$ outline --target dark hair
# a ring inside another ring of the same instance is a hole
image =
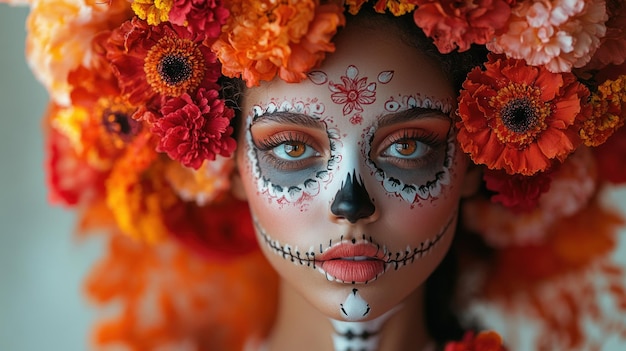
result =
[[[407,46],[417,48],[439,64],[443,72],[450,80],[455,91],[459,91],[467,74],[472,68],[480,65],[486,61],[487,50],[482,46],[475,46],[463,53],[455,52],[447,54],[441,54],[431,41],[414,22],[411,14],[397,17],[389,14],[383,15],[375,12],[372,7],[366,3],[356,16],[347,15],[347,26],[358,25],[374,29],[383,28],[395,29],[396,33]],[[425,283],[424,292],[424,309],[426,329],[437,344],[441,346],[447,341],[461,339],[465,330],[461,325],[456,308],[455,299],[458,271],[458,264],[455,239],[450,249],[441,262]],[[236,115],[232,124],[237,135],[241,117],[240,102],[246,86],[241,79],[224,78],[221,83],[223,96],[230,107],[235,109]]]

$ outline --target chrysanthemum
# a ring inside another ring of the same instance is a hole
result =
[[[338,26],[344,24],[343,9],[335,4],[318,5],[314,0],[280,2],[276,3],[264,0],[256,1],[234,1],[229,4],[230,16],[221,36],[212,46],[223,64],[222,74],[232,77],[242,77],[249,87],[258,85],[261,80],[271,81],[277,74],[284,80],[291,82],[298,82],[306,78],[306,73],[324,57],[326,52],[334,52],[334,46],[330,41]]]
[[[568,72],[574,67],[582,67],[587,63],[600,44],[600,38],[605,35],[606,30],[605,23],[608,18],[604,0],[579,1],[559,0],[540,0],[536,1],[521,1],[513,8],[507,31],[486,45],[494,53],[505,53],[508,57],[523,59],[530,65],[544,65],[552,72]]]
[[[470,72],[459,97],[459,113],[461,120],[456,124],[459,129],[458,138],[463,149],[477,164],[485,164],[491,169],[502,169],[511,174],[533,175],[537,172],[545,170],[556,160],[563,161],[581,142],[578,133],[581,121],[587,117],[590,109],[586,103],[589,92],[571,73],[558,74],[549,72],[545,68],[528,66],[521,60],[507,59],[491,54],[484,71],[477,67]]]
[[[176,97],[188,93],[193,93],[200,87],[213,85],[220,75],[220,67],[216,57],[203,42],[205,38],[204,33],[195,34],[190,32],[184,27],[163,23],[158,26],[150,26],[144,21],[134,17],[112,32],[107,44],[107,58],[111,63],[123,94],[130,103],[137,105],[146,104],[154,98],[159,96]]]
[[[186,26],[190,28],[191,32],[200,33],[205,33],[207,38],[213,41],[221,34],[221,27],[226,21],[229,15],[228,10],[222,6],[222,0],[174,0],[173,5],[169,14],[169,21],[174,24],[181,26]]]
[[[75,0],[63,0],[59,1],[32,1],[31,10],[27,23],[28,34],[26,44],[26,56],[32,71],[48,90],[53,100],[61,106],[67,106],[71,103],[69,95],[71,88],[67,81],[68,73],[83,63],[89,69],[89,58],[93,55],[91,41],[96,33],[116,27],[131,14],[129,2],[121,1],[114,1],[109,5],[103,5],[97,1]]]
[[[434,39],[434,43],[441,53],[449,53],[458,47],[461,52],[469,49],[471,44],[484,44],[490,41],[497,32],[506,24],[511,12],[510,6],[503,0],[478,0],[464,1],[446,0],[442,1],[426,0],[416,0],[418,7],[413,13],[415,22],[424,32],[427,36]]]
[[[626,59],[626,6],[622,1],[608,0],[607,7],[609,18],[606,24],[606,34],[600,40],[600,45],[588,64],[584,68],[585,70],[600,69],[608,65],[620,65],[624,63]]]
[[[235,114],[230,108],[226,107],[223,100],[219,99],[217,90],[201,88],[193,98],[187,93],[180,97],[167,100],[161,108],[162,117],[157,119],[152,128],[152,132],[160,137],[156,151],[166,152],[172,159],[179,161],[185,166],[198,169],[205,160],[214,160],[217,155],[229,157],[236,147],[236,142],[231,136],[233,130],[229,122]]]

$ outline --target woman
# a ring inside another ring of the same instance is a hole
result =
[[[540,349],[571,349],[594,346],[594,339],[581,337],[583,320],[591,315],[605,332],[626,331],[626,323],[615,322],[596,302],[603,293],[614,299],[615,311],[623,311],[623,270],[610,260],[620,219],[597,202],[603,184],[624,182],[626,171],[613,165],[625,154],[621,136],[626,107],[623,7],[619,2],[590,1],[374,1],[323,2],[311,1],[194,1],[156,2],[149,0],[103,4],[44,1],[32,3],[28,57],[36,74],[50,90],[52,101],[48,117],[49,179],[53,200],[81,209],[81,230],[106,228],[110,251],[88,280],[88,295],[100,302],[121,301],[121,313],[97,326],[96,345],[121,343],[133,349],[406,350],[502,350],[502,339],[494,332],[474,333],[475,325],[464,325],[467,309],[485,298],[532,315],[542,328],[536,343]],[[607,285],[597,289],[592,283],[599,275]]]

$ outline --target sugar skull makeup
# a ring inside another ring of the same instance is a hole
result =
[[[246,91],[237,158],[238,167],[253,216],[258,239],[264,252],[283,280],[326,316],[337,321],[372,321],[392,309],[417,290],[443,258],[451,242],[457,219],[457,210],[467,161],[456,145],[452,114],[455,98],[454,91],[436,63],[400,41],[379,38],[372,43],[354,32],[346,31],[338,40],[343,41],[336,53],[326,59],[321,67],[309,75],[309,79],[297,84],[290,84],[277,80]],[[366,47],[389,55],[364,55]]]

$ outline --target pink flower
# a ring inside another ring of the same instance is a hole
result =
[[[223,101],[218,98],[218,90],[201,88],[194,99],[187,93],[179,97],[168,99],[161,108],[162,117],[155,122],[151,131],[161,137],[156,151],[165,152],[173,159],[179,161],[185,166],[199,169],[204,160],[214,160],[217,155],[228,157],[235,150],[236,142],[231,136],[233,129],[230,125],[230,120],[234,115],[233,111],[225,106]]]
[[[507,31],[487,44],[488,49],[497,53],[505,53],[508,57],[525,60],[530,65],[536,66],[545,65],[550,72],[564,72],[569,71],[574,67],[582,67],[587,63],[600,44],[600,38],[605,35],[606,29],[604,22],[608,19],[604,0],[578,1],[558,0],[521,1],[513,8]]]
[[[351,64],[347,69],[345,76],[341,76],[341,80],[343,84],[337,84],[330,81],[329,84],[329,89],[332,91],[331,98],[334,103],[340,104],[344,104],[343,111],[344,116],[349,114],[354,111],[363,112],[363,107],[360,105],[371,104],[376,100],[376,83],[374,82],[367,84],[367,77],[361,78],[358,77],[358,69]]]
[[[228,10],[222,7],[222,0],[175,0],[169,15],[169,21],[174,24],[181,26],[187,26],[191,32],[200,33],[205,33],[208,38],[217,38],[221,33],[221,26],[226,23],[229,14]]]
[[[469,49],[471,44],[486,44],[505,25],[511,13],[511,9],[507,2],[502,0],[472,0],[466,1],[444,0],[440,1],[428,0],[416,0],[418,6],[414,13],[414,21],[424,32],[427,36],[433,38],[435,44],[441,53],[449,53],[458,47],[461,52]]]

